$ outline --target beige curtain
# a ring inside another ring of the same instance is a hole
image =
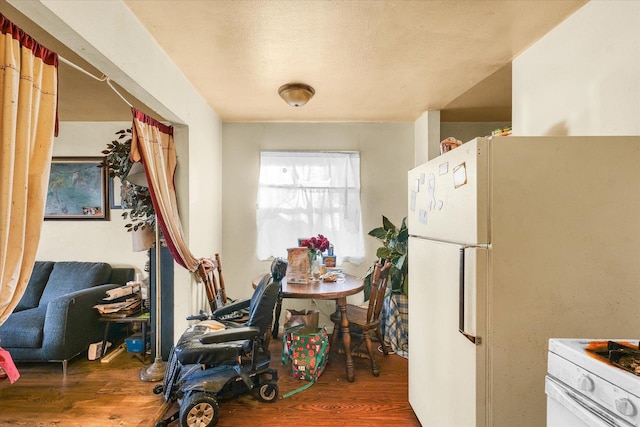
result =
[[[2,147],[0,151],[0,277],[0,326],[17,305],[25,290],[34,265],[44,215],[54,135],[57,127],[57,55],[43,47],[0,14],[2,31],[0,42],[0,97],[2,101],[0,112],[0,132],[2,139]]]
[[[177,200],[174,185],[174,178],[177,162],[173,138],[173,128],[163,124],[137,110],[133,109],[134,116],[131,149],[131,157],[134,162],[142,161],[143,163],[157,219],[168,246],[176,262],[191,271],[195,271],[199,262],[190,252],[185,241],[177,208]]]
[[[173,127],[165,125],[133,108],[133,128],[131,148],[131,159],[135,162],[142,161],[157,218],[157,222],[161,229],[167,245],[175,261],[182,266],[192,272],[197,274],[197,279],[205,284],[208,299],[212,310],[218,305],[216,301],[218,290],[212,279],[212,270],[217,267],[217,263],[210,259],[199,259],[193,256],[187,245],[183,233],[177,206],[177,201],[174,183],[174,177],[177,164],[173,135]]]

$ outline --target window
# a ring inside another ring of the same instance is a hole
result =
[[[260,260],[265,260],[270,257],[286,256],[288,248],[297,246],[298,238],[306,238],[320,234],[325,235],[334,246],[338,264],[347,261],[358,264],[364,260],[364,240],[362,229],[360,202],[360,162],[359,153],[349,152],[298,152],[262,151],[261,158],[257,208],[257,255]]]

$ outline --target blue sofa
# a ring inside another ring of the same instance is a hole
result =
[[[15,362],[32,362],[39,361],[62,362],[65,375],[68,361],[88,349],[90,344],[101,340],[104,329],[94,305],[100,302],[108,289],[123,285],[134,279],[134,268],[112,268],[108,263],[94,262],[63,262],[37,261],[24,294],[14,311],[0,327],[0,346],[9,352]]]

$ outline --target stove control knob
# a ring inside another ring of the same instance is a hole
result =
[[[577,385],[580,390],[585,391],[593,391],[594,389],[594,382],[588,375],[584,374],[581,374],[577,381]]]
[[[626,416],[634,416],[636,413],[636,409],[633,403],[627,398],[619,398],[615,400],[616,410]]]

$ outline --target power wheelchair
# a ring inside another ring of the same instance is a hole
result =
[[[272,323],[275,304],[281,288],[281,280],[286,275],[287,261],[279,257],[272,262],[270,275],[266,275],[256,288],[251,300],[240,301],[220,308],[209,316],[202,314],[191,317],[202,321],[188,328],[170,352],[163,383],[154,388],[154,393],[163,394],[166,402],[179,402],[179,410],[164,419],[156,422],[155,427],[164,427],[178,419],[181,427],[207,427],[216,425],[219,415],[219,402],[249,392],[259,401],[272,403],[276,401],[279,395],[277,370],[269,367],[270,359],[267,336]],[[248,318],[242,325],[228,320],[214,320],[243,309],[248,308]],[[211,331],[212,326],[225,328]]]

